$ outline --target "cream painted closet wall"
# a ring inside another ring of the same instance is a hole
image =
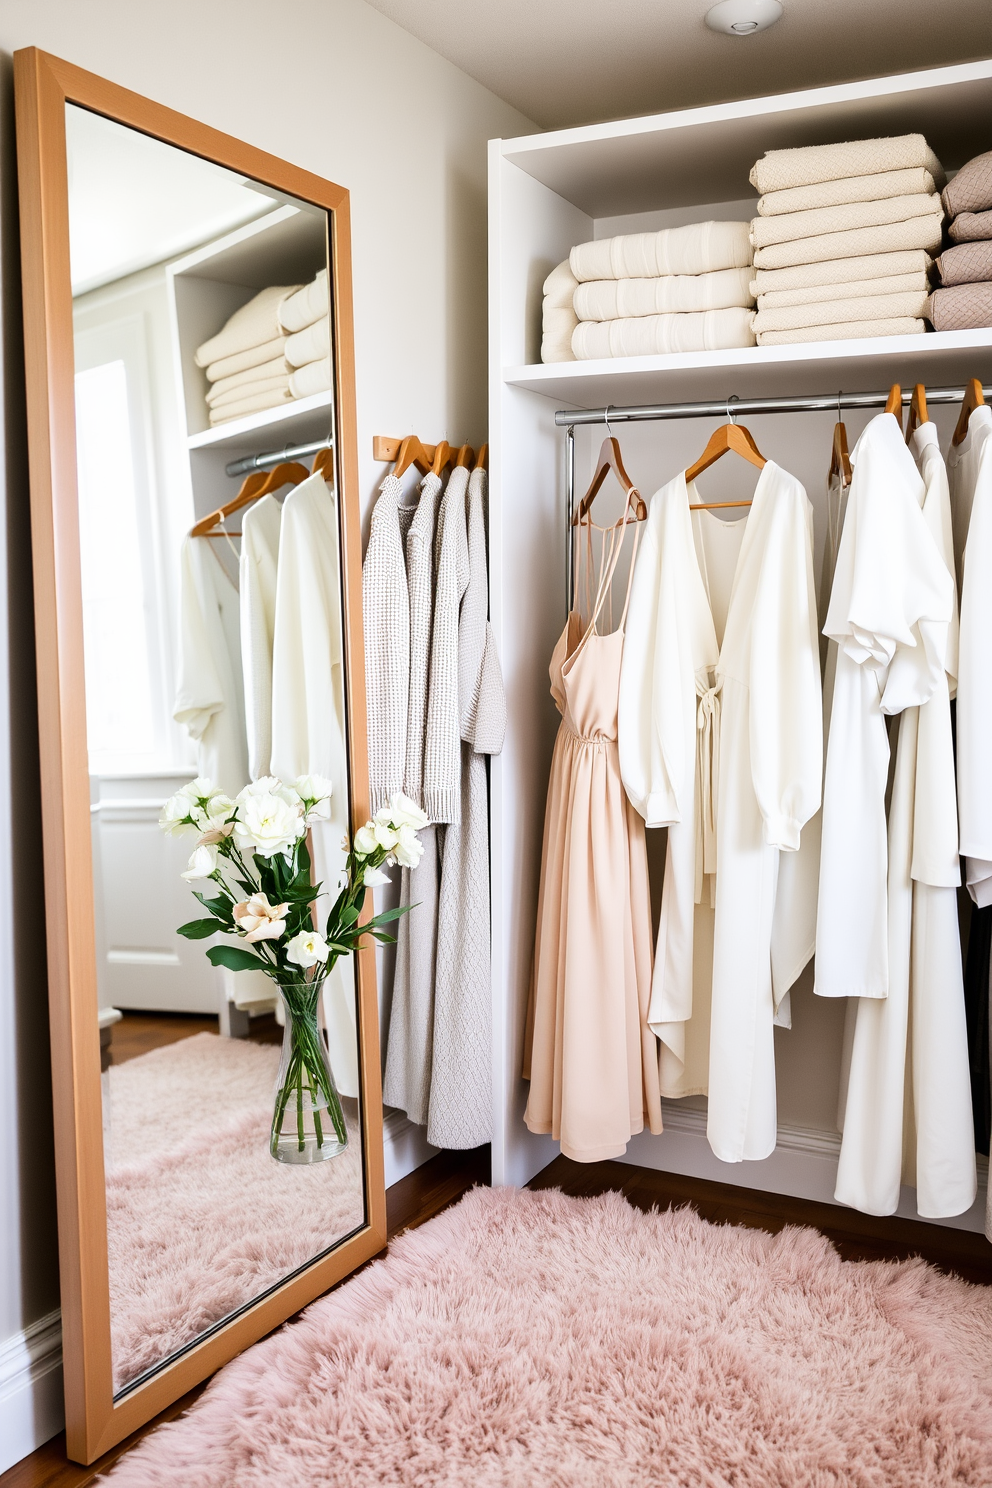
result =
[[[43,895],[37,843],[38,795],[11,54],[18,48],[35,45],[331,179],[351,190],[361,492],[367,513],[383,470],[370,459],[373,433],[478,439],[486,432],[486,141],[531,131],[531,122],[360,0],[298,0],[289,8],[257,0],[133,4],[133,0],[4,0],[0,10],[0,213],[2,217],[2,412],[6,452],[0,483],[0,991],[0,1471],[61,1428],[61,1399],[56,1238],[43,929],[37,924]]]

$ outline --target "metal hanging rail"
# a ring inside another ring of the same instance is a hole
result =
[[[333,440],[325,438],[316,441],[294,446],[286,446],[277,451],[243,457],[227,464],[224,469],[227,476],[235,477],[275,466],[281,462],[312,456],[325,449],[333,447]]]

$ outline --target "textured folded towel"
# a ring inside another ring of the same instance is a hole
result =
[[[577,360],[572,349],[570,332],[567,338],[563,336],[551,336],[545,335],[542,340],[541,353],[541,362],[546,363],[553,363]],[[577,318],[574,325],[578,325]]]
[[[214,383],[236,374],[249,370],[284,355],[286,336],[278,336],[267,342],[213,362],[206,367],[206,376],[209,382]]]
[[[934,264],[932,258],[923,250],[905,250],[829,260],[774,269],[756,269],[752,277],[751,289],[756,296],[766,292],[877,279],[905,273],[929,272]]]
[[[287,379],[293,368],[282,355],[271,359],[267,362],[219,380],[211,385],[206,395],[206,402],[212,406],[222,398],[227,398],[232,393],[239,397],[247,395],[241,390],[248,388],[255,392],[259,390],[252,385],[280,376]]]
[[[283,304],[279,313],[281,326],[286,332],[295,333],[316,321],[327,316],[329,311],[328,271],[324,268],[319,271],[313,281],[289,297]]]
[[[285,352],[286,359],[296,368],[311,362],[320,360],[330,355],[329,318],[325,315],[302,330],[289,336],[287,340]]]
[[[986,328],[992,326],[992,282],[970,283],[935,290],[926,313],[937,331],[946,331]]]
[[[758,199],[757,212],[759,216],[772,216],[856,202],[881,200],[885,198],[917,194],[934,194],[935,182],[930,172],[920,167],[839,179],[768,193]]]
[[[948,234],[953,243],[963,243],[979,241],[992,240],[992,209],[980,212],[963,212],[958,214],[949,225]]]
[[[289,388],[259,393],[235,403],[227,403],[216,409],[211,409],[209,417],[211,425],[234,420],[284,404],[293,398]]]
[[[563,338],[567,336],[569,340],[580,319],[571,307],[561,308],[550,306],[545,303],[542,321],[542,330],[544,335],[553,339]]]
[[[975,157],[964,165],[944,189],[942,200],[948,215],[953,216],[963,212],[982,212],[992,208],[992,150]]]
[[[811,285],[807,287],[766,292],[757,296],[757,309],[761,311],[790,306],[800,306],[867,297],[875,297],[914,293],[926,296],[931,291],[928,274],[922,270],[914,273],[894,275],[872,280],[857,280],[844,283]]]
[[[769,331],[789,330],[821,325],[868,320],[874,321],[906,317],[916,319],[925,316],[929,290],[925,288],[913,292],[882,295],[871,295],[800,305],[760,308],[755,314],[752,324],[756,335]]]
[[[299,286],[272,286],[261,291],[233,314],[218,333],[200,346],[195,353],[194,359],[197,366],[205,368],[217,361],[265,344],[283,335],[278,313],[284,301],[297,290]]]
[[[240,404],[259,395],[290,389],[290,375],[288,370],[270,377],[256,380],[237,387],[208,400],[208,405],[211,413],[217,412],[233,404]]]
[[[747,222],[707,221],[653,232],[619,236],[578,245],[571,250],[569,262],[573,274],[579,282],[636,277],[652,278],[666,275],[696,275],[723,269],[748,266],[752,260]]]
[[[945,250],[936,261],[942,285],[955,286],[961,284],[992,281],[992,241],[984,240],[959,245]]]
[[[322,359],[308,363],[294,371],[290,378],[290,389],[293,398],[303,398],[330,390],[332,385],[331,363],[329,355]]]
[[[569,261],[566,260],[550,272],[543,284],[544,304],[552,308],[571,308],[574,293],[578,283],[571,271]]]
[[[834,180],[912,168],[926,168],[939,188],[944,185],[945,177],[939,162],[921,134],[898,136],[771,151],[757,161],[750,174],[751,185],[762,194]]]
[[[755,218],[751,224],[751,240],[755,248],[862,228],[879,226],[942,213],[939,196],[920,194],[913,196],[894,197],[875,201],[858,202],[771,217]]]
[[[941,245],[943,219],[942,215],[915,217],[905,221],[832,233],[820,236],[773,244],[755,251],[755,266],[761,268],[778,268],[878,253],[889,253],[904,249],[922,249],[932,252]]]
[[[751,312],[741,306],[697,313],[662,315],[620,319],[603,322],[580,322],[573,335],[572,344],[576,359],[641,356],[726,349],[754,345],[754,337],[750,326]]]
[[[923,319],[904,318],[849,322],[788,330],[763,332],[757,336],[758,345],[777,345],[802,343],[825,340],[861,339],[926,333],[927,325]]]
[[[672,275],[653,278],[616,279],[589,281],[578,286],[573,297],[574,310],[580,320],[600,321],[657,314],[698,312],[714,309],[749,306],[753,300],[749,287],[752,270],[747,266],[694,275]]]

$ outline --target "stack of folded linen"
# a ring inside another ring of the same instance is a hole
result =
[[[291,399],[290,376],[293,370],[285,355],[287,337],[278,316],[284,302],[299,291],[300,285],[270,287],[263,290],[231,316],[219,333],[200,346],[195,353],[196,365],[205,369],[210,388],[206,396],[211,426],[279,405]]]
[[[947,185],[942,196],[943,205],[951,221],[947,232],[953,246],[946,249],[937,260],[941,286],[933,292],[927,313],[936,330],[959,330],[992,327],[992,151],[969,161]]]
[[[330,338],[328,274],[326,268],[320,270],[312,282],[281,303],[279,311],[280,324],[288,334],[285,349],[285,357],[291,368],[289,383],[291,396],[297,399],[330,390],[332,383]]]
[[[545,283],[544,334],[541,357],[544,361],[639,356],[724,349],[755,344],[750,322],[752,258],[747,223],[711,221],[648,233],[621,236],[585,243],[572,249],[568,261],[554,270]],[[571,287],[571,306],[565,297]]]
[[[941,166],[921,134],[768,152],[753,168],[749,180],[761,194],[751,232],[756,272],[751,286],[758,300],[752,325],[759,345],[925,332],[932,252],[940,246],[944,216],[938,191],[946,179]]]

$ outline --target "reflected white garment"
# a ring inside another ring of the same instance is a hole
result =
[[[776,1110],[773,1025],[786,993],[808,958],[809,948],[777,912],[780,852],[797,853],[802,829],[819,806],[822,769],[821,695],[812,558],[812,512],[805,491],[793,477],[769,461],[761,472],[748,518],[735,524],[688,509],[699,497],[680,475],[654,496],[634,573],[620,687],[619,746],[621,773],[628,795],[649,826],[668,825],[668,848],[649,1023],[662,1042],[660,1061],[663,1094],[682,1095],[709,1088],[708,1139],[721,1160],[763,1159],[776,1147]]]
[[[927,1218],[949,1217],[970,1208],[976,1193],[974,1139],[956,891],[959,873],[950,701],[957,665],[957,629],[951,573],[953,565],[949,491],[934,424],[926,423],[913,435],[912,450],[923,478],[913,483],[912,455],[883,428],[880,443],[890,463],[867,461],[860,474],[910,491],[922,510],[924,522],[951,585],[951,617],[945,632],[944,667],[927,702],[901,711],[888,824],[886,924],[888,976],[887,997],[863,997],[849,1005],[854,1020],[843,1117],[843,1134],[835,1198],[873,1215],[895,1212],[903,1180],[917,1188],[918,1213]],[[861,510],[872,498],[856,467],[852,505]],[[878,554],[866,546],[853,557],[879,576]],[[897,552],[913,552],[891,532],[888,538]]]
[[[243,518],[240,566],[241,642],[249,770],[251,780],[270,774],[272,711],[272,667],[278,555],[282,508],[273,495],[266,495],[246,511]]]
[[[992,739],[992,509],[992,408],[982,405],[971,413],[965,440],[950,449],[947,462],[950,481],[955,554],[961,598],[961,631],[957,702],[957,769],[961,851],[966,860],[966,879],[971,896],[980,907],[992,903],[992,771],[989,764],[989,746]]]
[[[186,729],[197,745],[197,772],[233,797],[248,780],[248,769],[240,638],[240,603],[238,591],[213,550],[211,540],[186,536],[181,549],[180,596],[180,646],[179,675],[172,717]]]
[[[339,875],[347,860],[342,838],[350,831],[349,795],[345,733],[341,586],[337,508],[334,492],[319,475],[313,475],[291,491],[283,504],[277,580],[273,646],[271,767],[274,774],[287,781],[309,772],[329,777],[333,786],[330,821],[313,826],[314,870],[326,893],[318,903],[325,916],[335,895]],[[353,957],[339,960],[325,982],[324,1009],[331,1063],[340,1093],[353,1097],[358,1095],[357,1033]]]

